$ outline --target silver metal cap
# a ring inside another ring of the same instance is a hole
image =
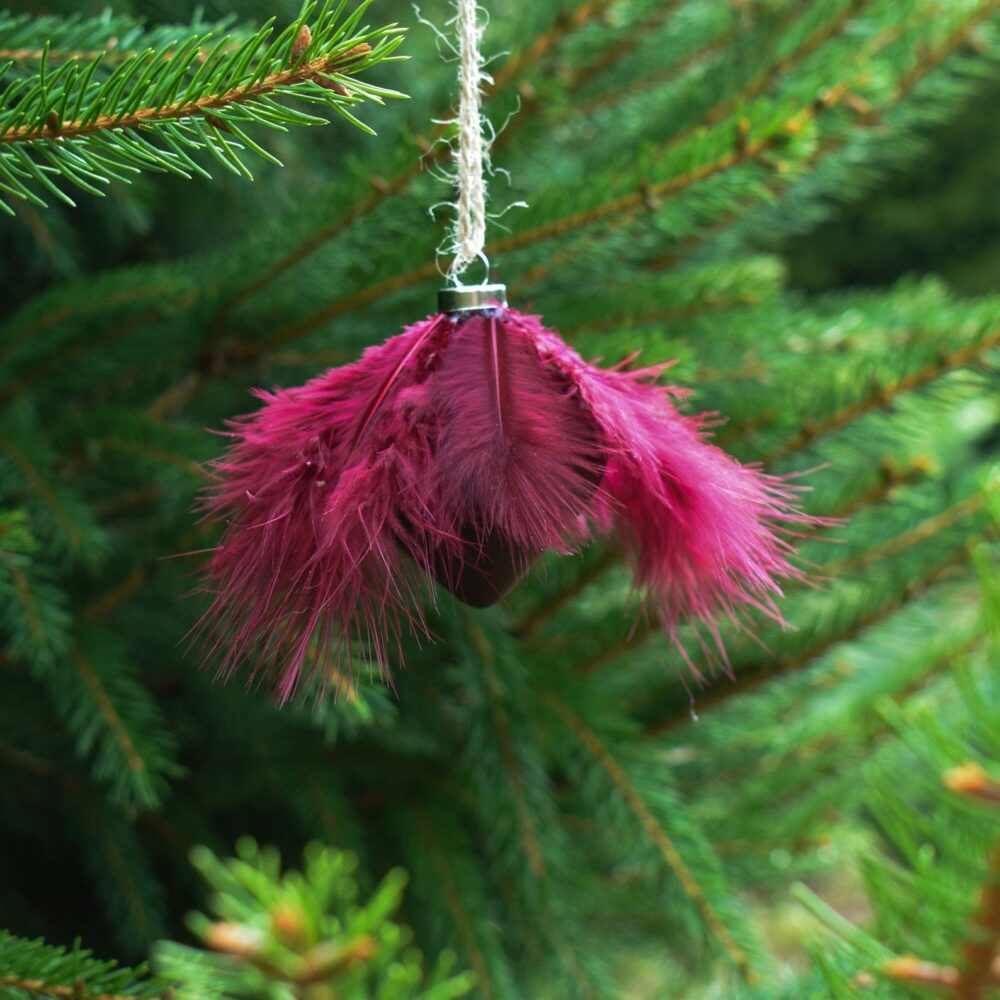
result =
[[[438,293],[438,310],[442,313],[457,313],[479,311],[491,308],[507,306],[506,286],[502,284],[486,284],[484,285],[443,288]]]

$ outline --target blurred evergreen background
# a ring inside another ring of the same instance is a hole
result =
[[[244,835],[280,846],[287,862],[313,837],[356,852],[357,882],[367,897],[391,867],[412,873],[401,917],[429,957],[453,951],[486,998],[909,998],[927,995],[919,981],[963,999],[983,997],[1000,933],[980,912],[992,878],[986,856],[997,839],[1000,740],[995,470],[1000,447],[1000,99],[997,5],[986,0],[491,0],[493,68],[522,67],[490,108],[495,124],[516,113],[499,141],[496,160],[514,180],[494,180],[496,204],[525,197],[532,208],[503,219],[522,244],[495,258],[513,304],[541,312],[588,356],[680,359],[670,377],[695,389],[695,407],[721,410],[724,445],[744,460],[810,472],[809,510],[848,519],[841,544],[805,540],[805,555],[825,583],[819,591],[791,588],[786,611],[799,631],[783,634],[761,622],[766,647],[730,635],[736,677],[692,686],[679,657],[641,625],[614,547],[546,563],[499,608],[474,616],[446,600],[433,621],[439,645],[412,650],[397,696],[362,671],[350,698],[278,712],[264,691],[216,685],[181,644],[198,611],[190,563],[163,557],[212,543],[189,509],[219,444],[206,430],[251,407],[254,385],[296,384],[432,310],[436,277],[412,273],[429,265],[443,220],[426,215],[445,188],[425,175],[382,200],[390,182],[415,165],[453,88],[431,34],[404,0],[376,0],[366,20],[409,25],[408,61],[376,66],[365,78],[411,95],[362,113],[375,138],[340,120],[262,140],[284,169],[252,160],[254,184],[211,166],[213,181],[145,174],[75,208],[12,201],[16,215],[1,221],[0,593],[8,649],[0,667],[0,928],[136,963],[162,937],[193,943],[185,917],[206,895],[186,858],[197,843],[224,855]],[[284,24],[300,9],[288,0],[136,1],[113,6],[156,23]],[[638,179],[664,187],[628,212],[544,244],[532,239],[551,220],[603,203]],[[278,892],[273,869],[229,882],[203,853],[200,865],[277,935],[275,915],[295,892]],[[23,986],[50,960],[0,936],[0,997],[68,996]],[[20,571],[59,639],[29,646]],[[943,982],[966,940],[981,944],[975,991]],[[37,16],[101,13],[104,4],[55,0],[10,7]],[[222,987],[220,978],[191,987],[195,957],[166,951],[197,996]],[[113,720],[121,721],[143,761],[130,775]],[[164,984],[113,983],[115,995],[161,995]],[[81,529],[77,546],[51,508],[62,506]],[[342,1000],[376,997],[375,987],[353,981]],[[68,989],[76,968],[55,963],[52,983]],[[446,0],[428,0],[421,13],[441,24]],[[311,256],[294,257],[316,231],[328,232]],[[858,75],[860,46],[883,46]],[[355,225],[333,222],[373,198]],[[922,971],[896,964],[912,953],[929,963]],[[351,869],[351,863],[313,858],[316,868]],[[731,164],[690,182],[702,164]],[[377,938],[395,956],[391,924]]]

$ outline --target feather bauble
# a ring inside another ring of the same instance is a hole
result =
[[[596,534],[616,533],[631,559],[641,594],[671,638],[683,620],[701,620],[717,640],[715,619],[751,605],[776,618],[780,577],[796,576],[785,528],[807,519],[795,507],[793,491],[779,479],[740,464],[707,441],[699,419],[681,414],[672,403],[684,393],[656,384],[664,366],[640,370],[603,370],[590,365],[535,317],[499,306],[471,313],[438,314],[365,351],[360,360],[317,377],[302,387],[259,393],[261,409],[230,424],[231,449],[215,466],[216,480],[206,505],[228,524],[208,568],[215,596],[205,621],[226,672],[244,658],[273,674],[281,700],[291,695],[305,672],[350,661],[351,645],[359,641],[384,672],[400,659],[403,630],[426,631],[421,598],[432,576],[470,605],[483,606],[498,599],[543,551],[575,552]]]

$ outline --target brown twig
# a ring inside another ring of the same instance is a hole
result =
[[[977,908],[972,921],[972,933],[960,950],[961,966],[959,977],[954,988],[954,1000],[985,1000],[988,990],[997,985],[993,978],[993,969],[1000,940],[1000,841],[991,853]]]
[[[889,960],[882,964],[879,970],[885,976],[898,982],[937,989],[947,992],[953,991],[958,981],[958,972],[955,968],[934,963],[921,959],[914,955],[904,955]]]

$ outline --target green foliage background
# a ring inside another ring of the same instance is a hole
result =
[[[432,311],[440,226],[425,210],[447,192],[419,163],[454,76],[407,3],[377,0],[366,21],[409,24],[408,61],[375,65],[364,78],[411,98],[361,109],[376,138],[343,121],[257,138],[285,167],[254,160],[254,184],[207,164],[213,181],[147,173],[73,208],[16,203],[0,259],[5,296],[0,338],[0,622],[8,644],[0,669],[0,923],[19,938],[0,942],[0,997],[34,995],[4,983],[3,951],[34,935],[136,962],[162,937],[193,941],[183,915],[205,897],[187,854],[198,843],[224,854],[244,834],[279,847],[290,863],[315,838],[355,851],[363,894],[399,864],[411,873],[403,914],[427,954],[453,949],[484,997],[905,997],[925,995],[891,963],[911,952],[940,969],[960,968],[969,940],[995,951],[1000,929],[977,917],[1000,827],[989,797],[1000,787],[997,562],[1000,305],[998,14],[989,0],[636,0],[489,4],[498,88],[488,103],[499,137],[494,203],[528,199],[495,229],[492,259],[518,307],[539,311],[587,356],[680,359],[670,378],[694,388],[693,405],[728,415],[718,440],[742,459],[807,476],[809,510],[848,522],[802,544],[822,586],[791,589],[783,606],[794,631],[760,623],[763,643],[729,635],[733,672],[693,684],[680,656],[636,618],[628,572],[610,547],[546,563],[500,607],[476,614],[444,598],[433,618],[439,643],[412,647],[393,693],[361,668],[351,696],[275,710],[266,692],[216,684],[183,644],[201,604],[188,594],[197,560],[164,558],[213,543],[190,509],[219,441],[205,430],[250,407],[249,387],[298,383]],[[291,3],[190,4],[140,0],[114,8],[164,26],[232,18],[233,29],[297,16]],[[959,996],[989,996],[989,961],[968,959]],[[942,778],[970,760],[985,769],[975,792]],[[23,7],[34,15],[100,12],[69,0]],[[19,951],[18,970],[45,969],[42,958]],[[430,0],[421,12],[441,24],[448,5]]]

